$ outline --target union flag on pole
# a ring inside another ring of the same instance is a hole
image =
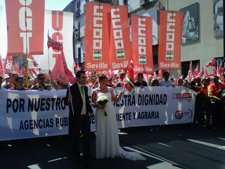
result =
[[[68,68],[66,64],[64,53],[63,51],[60,51],[60,53],[56,59],[56,62],[50,74],[51,79],[57,81],[66,83],[71,82],[69,83],[74,83],[75,79],[72,73]]]
[[[58,42],[54,40],[48,35],[48,40],[47,45],[49,49],[50,47],[55,50],[62,51],[63,50],[63,46],[62,43]]]
[[[215,60],[214,58],[210,60],[206,65],[206,67],[216,67],[217,65],[217,63],[216,58]]]
[[[127,70],[125,84],[125,88],[132,93],[136,92],[135,91],[134,80],[134,68],[133,61],[131,60],[127,67]]]

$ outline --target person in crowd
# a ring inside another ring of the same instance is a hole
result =
[[[212,115],[213,113],[212,120],[212,127],[219,128],[220,128],[224,126],[223,121],[224,106],[222,101],[221,98],[222,91],[225,90],[225,83],[219,81],[219,77],[218,76],[214,76],[213,78],[213,82],[212,83],[208,85],[208,95],[211,101]]]
[[[211,113],[211,106],[210,100],[208,96],[208,87],[210,83],[210,78],[208,77],[206,77],[202,79],[202,85],[200,90],[195,99],[199,101],[196,101],[195,109],[195,113],[197,117],[196,116],[197,124],[200,125],[206,125],[207,127],[211,127],[212,114]]]
[[[98,86],[98,82],[97,78],[96,73],[92,73],[89,81],[88,86],[93,89],[97,87]]]
[[[7,81],[3,87],[7,89],[12,88],[14,88],[15,84],[15,80],[18,76],[18,74],[16,73],[11,73],[7,76],[8,75],[5,75],[6,79],[9,79],[5,81]]]
[[[154,86],[159,86],[159,80],[157,79],[153,79],[151,83],[153,87]]]
[[[109,158],[121,157],[128,158],[136,160],[137,159],[143,159],[143,157],[138,154],[139,155],[134,155],[124,151],[120,146],[119,139],[117,122],[116,117],[116,113],[113,104],[113,102],[118,102],[123,94],[123,91],[122,91],[118,93],[120,94],[116,95],[113,88],[107,86],[107,76],[104,74],[100,74],[99,77],[99,87],[93,90],[92,93],[92,97],[91,99],[94,107],[96,107],[96,158],[98,159]]]
[[[68,89],[68,83],[60,81],[57,81],[57,90],[62,89]],[[56,88],[56,87],[55,86],[55,88]]]
[[[194,91],[199,92],[201,88],[201,79],[197,78],[193,78],[191,81],[191,82],[190,86],[191,84],[191,89]]]
[[[11,90],[26,90],[26,88],[24,86],[24,78],[20,76],[19,76],[15,78],[14,86],[8,89]]]
[[[186,78],[183,83],[183,86],[190,89],[191,87],[189,82]]]
[[[3,78],[4,77],[0,76],[0,89],[2,89]]]
[[[109,77],[111,78],[108,78],[107,86],[114,88],[116,87],[116,84],[114,84],[113,79],[113,77]]]
[[[172,81],[173,86],[175,86],[175,80],[172,76],[170,79],[171,83]]]
[[[124,86],[124,82],[125,74],[124,72],[120,72],[119,77],[117,82],[116,87],[123,87]]]
[[[8,74],[4,74],[3,79],[4,77],[4,83],[3,81],[2,88],[8,89],[9,87],[10,89],[10,78]]]
[[[79,162],[82,158],[81,159],[80,134],[84,135],[83,136],[82,144],[83,146],[83,158],[91,158],[90,145],[90,116],[93,112],[90,101],[88,95],[88,88],[89,87],[85,86],[86,80],[86,76],[85,71],[81,70],[77,72],[76,73],[76,82],[67,89],[66,100],[66,102],[69,106],[69,136],[71,137],[72,141],[72,146],[74,161]]]
[[[170,79],[169,81],[170,74],[167,70],[165,73],[164,71],[163,78],[160,82],[160,86],[165,86],[170,87],[168,86],[173,86],[173,83]]]
[[[52,86],[50,84],[46,83],[45,79],[46,81],[45,74],[41,73],[39,75],[38,73],[37,79],[37,83],[32,86],[31,89],[32,90],[53,90]]]
[[[148,81],[147,82],[148,86],[152,86],[153,76],[151,73],[149,76],[148,74]]]
[[[183,86],[184,82],[182,78],[179,78],[177,82],[177,86]]]
[[[138,79],[134,82],[134,86],[141,87],[148,86],[147,82],[144,80],[144,76],[143,73],[138,73],[137,78]]]

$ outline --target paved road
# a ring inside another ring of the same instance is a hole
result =
[[[121,158],[100,160],[87,160],[79,164],[74,163],[71,157],[71,143],[67,136],[56,137],[36,139],[11,141],[9,142],[0,142],[0,169],[73,169],[71,168],[80,169],[97,169],[101,168],[112,169],[178,169],[182,168],[189,169],[225,169],[225,130],[220,130],[220,131],[203,128],[195,128],[188,126],[167,126],[163,127],[146,127],[125,129],[120,131],[120,142],[124,149],[132,151],[139,151],[148,159],[144,161],[134,161],[126,160]],[[93,155],[94,153],[94,133],[93,136]]]

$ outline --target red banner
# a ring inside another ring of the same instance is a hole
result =
[[[106,70],[110,68],[109,61],[109,23],[108,16],[110,11],[111,5],[102,3],[86,3],[86,8],[85,29],[85,66],[86,70]]]
[[[154,71],[153,59],[152,52],[152,17],[134,15],[131,18],[131,23],[132,23],[131,27],[132,33],[132,46],[134,65],[134,71],[135,73],[144,72],[153,73]]]
[[[8,55],[15,55],[36,54],[43,54],[43,50],[44,28],[44,15],[45,1],[43,0],[7,0],[6,2],[5,0],[6,6],[7,25],[8,41]]]
[[[120,69],[127,68],[128,64],[132,58],[132,51],[131,49],[129,28],[128,21],[128,11],[127,6],[112,6],[111,11],[111,31],[110,36],[110,56],[111,62],[110,60],[111,65],[111,69]]]
[[[170,69],[176,70],[181,69],[181,39],[182,23],[183,13],[178,11],[160,11],[160,21],[159,40],[158,61],[158,65],[159,69]]]

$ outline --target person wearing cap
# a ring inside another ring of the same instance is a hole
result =
[[[76,73],[76,82],[67,89],[66,98],[66,102],[69,106],[69,136],[71,137],[72,141],[72,147],[73,157],[76,163],[83,159],[82,158],[81,153],[82,153],[84,158],[91,158],[90,145],[90,138],[91,140],[90,133],[90,117],[93,112],[89,98],[88,93],[88,88],[85,84],[87,79],[85,71],[81,70],[77,72]],[[81,143],[80,136],[81,133],[83,136],[82,142]],[[83,149],[83,153],[82,149],[79,144],[82,143]]]
[[[4,77],[4,81],[2,85],[3,88],[8,89],[11,87],[10,82],[10,76],[7,74],[6,74],[2,77]]]
[[[213,78],[213,82],[209,85],[208,86],[208,95],[211,101],[212,115],[213,113],[212,119],[212,123],[213,127],[218,128],[220,128],[224,126],[223,122],[224,114],[224,106],[222,101],[221,98],[222,91],[225,90],[225,83],[219,81],[219,77],[218,76],[214,76]]]

